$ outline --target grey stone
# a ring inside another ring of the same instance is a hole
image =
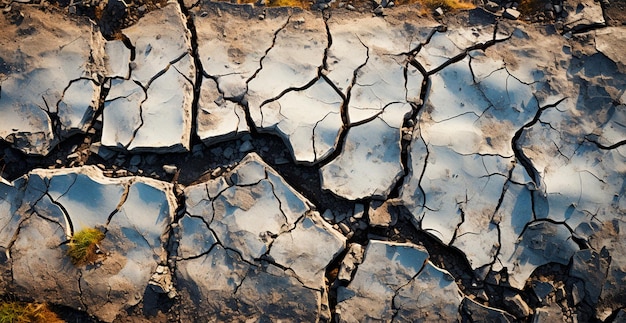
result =
[[[499,10],[500,8],[500,6],[496,3],[492,1],[487,1],[485,5],[485,7],[488,11],[493,12],[495,12]]]
[[[244,141],[242,145],[240,146],[239,151],[239,152],[244,153],[246,153],[251,151],[255,148],[254,147],[250,141]]]
[[[140,155],[133,155],[130,160],[130,162],[129,162],[131,166],[137,166],[141,163],[142,159]]]
[[[609,266],[610,258],[605,248],[600,254],[592,250],[587,249],[585,250],[581,250],[575,253],[572,258],[572,265],[570,268],[570,275],[582,279],[584,282],[585,290],[589,297],[589,301],[592,303],[596,303],[602,290],[602,286],[606,279]]]
[[[175,174],[178,170],[178,168],[174,165],[163,165],[163,169],[166,173],[171,175]]]
[[[505,18],[513,20],[517,20],[520,17],[521,13],[517,10],[510,8],[506,8],[508,9],[505,9],[502,15]]]
[[[552,283],[550,282],[537,281],[533,281],[531,284],[533,291],[538,299],[539,299],[539,301],[545,304],[547,301],[547,297],[554,291],[554,287]]]
[[[364,251],[361,245],[356,243],[354,243],[349,246],[348,252],[342,261],[339,270],[337,278],[345,283],[350,281],[356,270],[358,265],[362,263]]]
[[[566,13],[564,21],[564,27],[568,30],[577,31],[588,27],[605,25],[605,22],[601,5],[599,2],[588,0],[572,0],[572,1],[563,1],[563,9]]]
[[[368,213],[369,224],[373,226],[386,227],[393,226],[397,221],[397,215],[388,201],[383,202],[377,201],[372,201],[369,208]]]
[[[579,282],[576,282],[572,287],[572,291],[571,295],[573,304],[577,305],[581,302],[582,302],[585,296],[584,284]]]
[[[531,310],[528,305],[521,297],[518,293],[513,295],[505,296],[503,301],[512,314],[514,314],[516,318],[521,319],[527,317],[531,314]]]
[[[537,323],[563,321],[565,319],[559,306],[555,304],[553,304],[548,307],[537,308],[535,311],[532,322]]]
[[[464,297],[461,310],[470,317],[472,321],[477,322],[502,322],[500,323],[516,322],[516,318],[510,314],[502,310],[495,308],[485,306],[467,297]]]

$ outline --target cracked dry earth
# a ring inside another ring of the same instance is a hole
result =
[[[148,13],[114,40],[105,40],[94,23],[45,6],[13,3],[0,17],[0,151],[2,174],[0,186],[0,284],[6,296],[51,303],[75,310],[83,320],[114,322],[299,321],[447,321],[622,322],[626,319],[626,72],[625,27],[606,27],[597,3],[587,1],[565,7],[572,12],[563,33],[551,26],[504,20],[478,9],[449,16],[445,25],[417,14],[417,8],[406,6],[390,9],[384,18],[342,10],[319,12],[207,2],[179,2]],[[92,226],[105,232],[100,261],[76,268],[65,254],[71,234]]]

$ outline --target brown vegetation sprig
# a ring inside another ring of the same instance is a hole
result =
[[[59,323],[63,322],[46,304],[34,303],[27,303],[15,301],[0,301],[0,323]]]

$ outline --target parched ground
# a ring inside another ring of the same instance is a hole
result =
[[[0,283],[4,298],[50,303],[68,321],[142,322],[271,321],[425,321],[620,322],[626,318],[626,260],[623,248],[626,207],[626,28],[625,2],[580,0],[560,2],[485,2],[470,10],[453,10],[459,3],[320,2],[300,4],[305,8],[273,7],[279,3],[236,4],[204,1],[136,2],[69,2],[3,3],[0,19],[0,232]],[[75,267],[67,255],[68,242],[76,232],[93,227],[105,233],[95,261]]]

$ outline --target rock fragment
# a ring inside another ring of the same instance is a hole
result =
[[[411,244],[401,244],[371,240],[366,248],[363,261],[358,267],[356,274],[347,287],[339,287],[337,307],[341,322],[356,322],[366,320],[390,320],[397,315],[401,318],[413,320],[428,319],[435,319],[447,321],[457,319],[458,311],[461,301],[460,293],[452,277],[446,272],[434,266],[428,260],[428,254],[421,248]],[[414,302],[417,298],[422,302]],[[388,275],[389,271],[396,274]]]
[[[520,17],[521,13],[517,10],[510,8],[506,8],[502,14],[503,17],[509,19],[513,20],[517,20]]]
[[[228,318],[238,320],[247,317],[275,320],[296,318],[303,320],[329,316],[327,294],[324,278],[326,267],[345,247],[345,238],[326,223],[318,213],[310,209],[310,203],[286,184],[280,176],[262,161],[258,155],[253,153],[246,156],[237,167],[217,178],[185,188],[187,214],[180,222],[178,251],[183,258],[177,263],[177,280],[181,286],[185,305],[202,308],[199,318],[208,317]],[[203,268],[204,262],[214,264],[209,268]]]
[[[354,243],[349,246],[348,252],[342,261],[338,274],[337,278],[341,281],[345,282],[349,282],[352,278],[359,264],[361,264],[363,260],[363,256],[364,252],[363,248],[360,244]]]
[[[197,127],[196,131],[201,140],[206,144],[213,144],[225,140],[232,139],[241,134],[249,132],[243,107],[231,101],[225,100],[218,90],[217,85],[212,79],[204,79],[200,91],[200,96],[198,104],[198,110],[196,119]]]
[[[245,9],[258,10],[255,8],[238,6],[227,3],[203,2],[191,10],[197,34],[199,58],[202,64],[204,79],[215,78],[219,89],[225,98],[242,99],[247,89],[247,83],[260,67],[261,60],[272,45],[275,33],[283,28],[289,17],[288,12],[279,8],[266,8],[261,10],[266,11],[265,20],[251,19],[242,20],[241,11]],[[218,11],[222,14],[220,15],[206,13]],[[245,21],[245,28],[242,28],[243,21]]]
[[[589,297],[588,299],[591,304],[596,303],[601,293],[601,288],[605,281],[610,261],[608,250],[604,249],[599,253],[592,250],[587,249],[578,251],[572,256],[572,264],[570,268],[570,275],[582,279],[584,283],[584,288],[586,293]],[[582,291],[578,291],[577,293],[579,296]]]
[[[560,321],[564,320],[561,308],[557,304],[553,304],[547,307],[537,308],[533,317],[533,323],[549,322]]]
[[[175,200],[171,184],[144,178],[106,178],[95,166],[75,169],[34,171],[29,174],[24,190],[23,203],[31,207],[19,212],[27,219],[20,224],[20,233],[11,249],[14,258],[13,263],[14,283],[18,288],[20,295],[38,295],[37,300],[58,303],[84,310],[104,321],[112,322],[121,311],[139,303],[158,264],[166,262],[165,244],[169,225],[174,218]],[[105,237],[100,243],[100,247],[105,253],[104,258],[97,263],[79,267],[73,266],[66,254],[67,247],[66,243],[73,233],[86,228],[95,228],[106,230]],[[56,292],[38,294],[39,288],[51,288]],[[35,248],[31,246],[48,246],[45,248]]]
[[[462,298],[461,293],[455,281],[454,277],[446,271],[435,266],[429,261],[425,263],[421,272],[410,282],[399,290],[394,298],[394,305],[397,309],[396,317],[400,320],[411,321],[415,319],[441,321],[451,322],[459,319],[459,308]]]
[[[563,1],[563,9],[567,14],[564,23],[565,30],[570,30],[574,32],[580,32],[590,28],[604,26],[605,22],[601,5],[599,2],[587,0],[576,0],[572,1]]]
[[[571,233],[565,226],[548,222],[541,221],[529,224],[519,240],[513,255],[507,255],[506,261],[506,265],[509,275],[509,281],[510,285],[518,289],[522,289],[527,279],[535,268],[544,264],[551,262],[556,262],[565,265],[569,263],[570,259],[578,249],[578,247],[571,237]]]
[[[405,117],[411,110],[411,105],[398,103],[387,106],[380,114],[370,121],[362,125],[354,126],[348,130],[341,155],[319,169],[322,180],[322,188],[327,189],[339,196],[349,199],[355,200],[369,197],[386,198],[395,182],[399,179],[403,172],[400,156],[401,148],[401,133],[400,128]]]
[[[324,274],[329,261],[337,257],[338,253],[345,249],[345,237],[336,231],[322,220],[320,216],[314,213],[301,219],[296,225],[295,229],[280,235],[273,241],[269,255],[275,262],[294,271],[301,281],[308,286],[314,286],[323,289]]]
[[[116,67],[109,67],[110,77],[119,76],[125,72],[125,63],[130,65],[130,79],[114,78],[111,83],[111,89],[106,99],[103,114],[102,145],[133,151],[180,152],[189,150],[191,132],[193,91],[195,80],[195,68],[191,54],[190,33],[186,26],[186,20],[177,3],[170,3],[162,9],[148,13],[136,24],[122,31],[132,44],[136,54],[131,62],[127,51],[120,49],[121,45],[118,40],[107,46],[107,53],[114,56],[108,57],[108,62],[116,62]],[[155,24],[159,24],[159,28],[151,28]]]
[[[202,2],[191,10],[197,36],[199,57],[203,70],[203,75],[197,114],[197,134],[207,145],[229,139],[249,131],[243,106],[243,99],[248,87],[248,82],[259,69],[268,49],[272,46],[274,34],[284,26],[288,19],[288,14],[279,8],[265,8],[264,20],[242,20],[240,6],[223,3]],[[221,15],[207,15],[207,11],[219,11]],[[244,23],[247,28],[241,28]]]
[[[527,317],[532,313],[527,303],[523,300],[519,294],[515,294],[513,295],[509,295],[504,297],[504,301],[505,305],[509,308],[510,312],[515,315],[516,318],[521,319]]]
[[[486,9],[491,12],[495,12],[494,13],[500,9],[500,6],[495,2],[491,1],[487,1],[485,5],[485,9]]]
[[[285,25],[278,31],[272,44],[260,62],[260,68],[247,83],[247,91],[245,96],[249,109],[251,118],[257,126],[261,126],[263,121],[263,106],[271,101],[279,98],[288,91],[295,89],[304,89],[318,78],[318,69],[323,63],[324,54],[328,39],[325,32],[325,26],[322,18],[314,16],[306,11],[293,15]],[[301,17],[305,18],[304,21],[297,19]]]
[[[464,296],[462,304],[462,310],[464,314],[470,317],[471,321],[478,322],[501,322],[505,323],[511,322],[511,323],[516,321],[516,318],[510,314],[502,310],[485,306],[474,301]]]
[[[531,283],[532,288],[535,295],[541,303],[547,303],[547,298],[554,290],[554,285],[550,282],[535,281]]]
[[[264,132],[278,133],[290,149],[294,161],[299,163],[314,164],[330,155],[334,151],[338,141],[340,132],[343,126],[341,112],[343,100],[339,94],[326,82],[324,78],[320,78],[312,86],[300,91],[291,91],[275,101],[266,104],[261,107],[262,119],[257,125],[258,129]]]
[[[370,207],[368,211],[368,216],[369,224],[373,226],[384,227],[394,226],[397,221],[397,213],[393,209],[393,207],[389,201],[382,202],[378,201],[373,201],[370,203]]]
[[[93,23],[56,15],[24,5],[21,9],[26,14],[24,20],[19,24],[11,24],[6,14],[0,15],[0,24],[3,30],[0,40],[0,57],[2,57],[2,76],[0,80],[0,138],[26,154],[45,155],[59,142],[74,134],[86,132],[94,117],[100,92],[100,84],[104,68],[103,38]]]
[[[626,74],[626,59],[625,55],[626,51],[624,48],[626,41],[626,35],[624,32],[624,27],[608,27],[596,31],[595,42],[595,46],[597,50],[605,55],[615,63],[622,74]],[[626,104],[626,102],[622,102],[622,104]]]

